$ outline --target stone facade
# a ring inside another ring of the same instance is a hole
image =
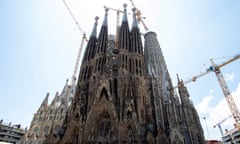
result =
[[[97,35],[97,18],[91,35],[87,44],[80,71],[76,88],[76,92],[64,122],[57,135],[50,133],[45,143],[78,144],[86,144],[133,143],[138,144],[142,143],[155,144],[203,144],[204,140],[203,131],[200,124],[197,112],[189,99],[189,95],[187,90],[182,81],[178,81],[179,96],[175,93],[162,52],[154,32],[149,32],[145,34],[145,44],[143,48],[140,32],[135,15],[133,21],[131,29],[129,27],[126,7],[124,7],[124,13],[118,35],[114,38],[108,34],[107,9],[98,38]]]
[[[156,127],[158,130],[161,129],[167,131],[170,143],[180,143],[193,144],[204,143],[204,137],[203,132],[196,109],[189,98],[189,94],[186,87],[183,85],[183,81],[178,79],[178,93],[174,91],[174,88],[172,84],[170,76],[168,72],[167,67],[159,43],[158,44],[156,33],[152,32],[145,33],[145,43],[144,52],[147,73],[150,90],[150,95],[152,100],[152,104],[154,107],[153,112],[155,116],[156,123]],[[160,141],[156,143],[162,143]]]
[[[133,21],[131,29],[129,27],[126,6],[125,6],[121,25],[116,36],[109,35],[108,30],[108,18],[107,9],[98,37],[97,36],[97,18],[85,50],[78,78],[77,85],[65,85],[64,89],[61,95],[56,94],[52,104],[48,105],[48,94],[46,97],[36,114],[35,114],[28,133],[22,142],[29,142],[50,144],[54,143],[67,144],[120,144],[132,144],[204,144],[204,138],[203,131],[200,124],[198,115],[192,103],[189,98],[189,94],[182,81],[178,79],[178,92],[175,91],[155,32],[147,32],[144,36],[144,47],[143,45],[141,35],[135,15],[133,17]]]
[[[38,110],[34,115],[29,129],[27,133],[26,133],[24,137],[22,137],[20,141],[17,142],[20,144],[34,144],[32,143],[41,144],[47,138],[50,133],[56,134],[55,135],[54,140],[57,141],[58,139],[59,132],[67,113],[67,111],[72,101],[73,96],[75,92],[75,87],[77,87],[73,84],[68,85],[68,79],[61,93],[60,94],[57,92],[53,100],[52,99],[52,103],[48,104],[49,94],[48,92]]]

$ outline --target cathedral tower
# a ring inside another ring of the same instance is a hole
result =
[[[180,97],[182,104],[181,103],[182,113],[182,120],[183,118],[182,127],[182,133],[184,134],[186,142],[189,143],[203,143],[204,141],[203,137],[204,137],[203,131],[200,122],[199,117],[195,108],[192,102],[189,98],[190,97],[186,87],[184,85],[182,80],[180,81],[178,77],[178,89]]]
[[[45,143],[78,144],[96,143],[101,144],[120,144],[134,143],[137,144],[143,143],[150,144],[182,144],[186,143],[186,138],[182,126],[184,120],[184,105],[185,101],[181,102],[178,96],[174,93],[171,81],[161,49],[154,32],[149,32],[145,34],[145,44],[143,49],[142,39],[135,13],[135,9],[133,9],[133,21],[130,29],[127,14],[127,6],[124,4],[123,18],[116,37],[108,34],[108,8],[105,9],[105,15],[98,36],[97,33],[98,17],[97,17],[84,54],[79,75],[74,97],[61,128],[59,128],[58,135],[49,135]],[[197,130],[201,130],[200,124],[195,120]],[[198,119],[195,112],[191,110],[192,117]],[[190,129],[186,129],[187,132],[193,134]],[[57,136],[59,139],[52,141]],[[196,135],[200,137],[203,135]]]

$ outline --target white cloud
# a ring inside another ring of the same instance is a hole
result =
[[[196,105],[196,109],[197,109],[199,113],[209,113],[209,112],[211,109],[209,106],[210,101],[212,100],[212,96],[207,96],[205,97],[204,97],[202,101],[198,104]]]
[[[212,94],[214,91],[214,89],[211,89],[209,93]]]
[[[233,73],[229,74],[225,74],[224,78],[225,78],[226,81],[233,81],[235,76],[235,74]]]
[[[220,122],[226,118],[230,115],[231,115],[230,111],[225,98],[224,97],[218,101],[216,105],[212,106],[210,104],[213,99],[213,96],[205,96],[201,102],[196,105],[196,108],[199,114],[202,126],[205,129],[205,135],[207,139],[220,139],[220,132],[218,128],[213,128],[213,126],[219,122]],[[236,90],[232,92],[232,96],[238,108],[239,110],[240,108],[240,103],[239,99],[240,93],[240,82]],[[229,118],[221,124],[222,130],[229,129],[233,128],[233,125],[234,121],[232,117],[230,118]],[[205,123],[201,117],[205,116],[204,117],[208,118],[206,119],[207,125]],[[209,131],[209,134],[206,133],[207,132],[206,127],[208,127]]]

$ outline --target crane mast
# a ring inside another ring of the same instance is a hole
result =
[[[138,21],[140,21],[142,23],[145,30],[148,31],[149,29],[146,25],[144,21],[143,22],[143,17],[141,15],[141,11],[138,9],[137,8],[134,3],[133,0],[130,0],[131,3],[134,8],[136,8],[136,13],[135,13],[137,17]]]
[[[116,49],[118,47],[119,35],[119,25],[120,13],[124,13],[124,11],[110,7],[106,6],[104,6],[105,10],[106,8],[113,11],[116,11],[117,16],[116,23],[116,34],[115,45]],[[127,13],[128,15],[132,15],[132,13]],[[141,16],[139,17],[144,18],[146,17],[141,17]]]
[[[72,12],[70,8],[66,2],[67,1],[63,0],[63,2],[68,11],[75,23],[77,27],[82,34],[84,34],[84,32],[80,26],[77,20]],[[87,40],[87,39],[86,38],[86,40]]]
[[[81,55],[84,43],[84,41],[88,41],[87,36],[86,38],[86,33],[83,31],[74,15],[71,10],[69,6],[67,4],[65,0],[63,0],[63,2],[68,11],[75,23],[77,27],[82,34],[82,39],[78,53],[75,64],[74,69],[73,76],[72,74],[71,81],[71,85],[74,85],[75,84],[77,72],[79,65]]]
[[[75,84],[77,72],[79,65],[81,55],[84,43],[85,39],[86,41],[86,36],[84,33],[83,35],[80,46],[76,60],[74,68],[74,70],[71,80],[71,84],[74,85]]]
[[[118,34],[119,32],[119,26],[120,12],[122,13],[124,12],[118,9],[113,8],[105,6],[103,7],[106,9],[107,9],[111,10],[116,11],[117,16],[116,23],[116,35],[115,44],[115,48],[118,48],[118,44],[119,38]]]
[[[222,90],[228,105],[230,109],[230,111],[237,125],[239,126],[240,122],[240,114],[238,109],[231,94],[230,90],[227,85],[225,80],[223,74],[221,73],[220,66],[218,66],[214,63],[212,59],[211,58],[212,66],[216,67],[215,68],[214,71],[216,75],[218,81]],[[228,61],[227,63],[229,63]]]
[[[233,116],[231,115],[229,116],[216,124],[213,126],[215,128],[217,125],[219,129],[222,136],[223,136],[223,131],[221,125],[221,124],[227,120],[229,118]]]
[[[221,72],[220,68],[221,68],[226,65],[231,63],[238,59],[240,59],[240,54],[239,54],[234,57],[226,61],[221,64],[217,65],[213,62],[213,59],[210,60],[212,64],[205,72],[198,75],[194,76],[188,80],[183,82],[183,84],[186,84],[190,82],[194,82],[199,78],[211,72],[214,72],[216,75],[218,81],[222,90],[228,106],[232,115],[237,126],[240,127],[240,114],[238,109],[231,94],[231,92],[227,85],[223,75]],[[177,88],[177,86],[176,86],[173,88]]]

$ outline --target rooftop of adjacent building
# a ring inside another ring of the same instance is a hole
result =
[[[221,141],[217,140],[208,140],[207,139],[206,144],[223,144]]]
[[[0,123],[0,143],[14,143],[18,141],[27,131],[27,128],[22,128],[20,124],[12,124],[11,122],[7,123],[3,122],[3,120],[1,120]]]
[[[222,138],[224,142],[228,142],[232,140],[235,140],[236,142],[240,142],[240,126],[237,127],[236,125],[235,128],[234,128],[230,130],[228,130],[226,129],[224,134],[223,134]]]
[[[8,130],[15,131],[21,133],[25,133],[27,130],[27,126],[26,128],[22,128],[21,125],[22,124],[12,124],[11,122],[7,123],[2,120],[0,120],[1,131],[0,132],[3,130]]]

